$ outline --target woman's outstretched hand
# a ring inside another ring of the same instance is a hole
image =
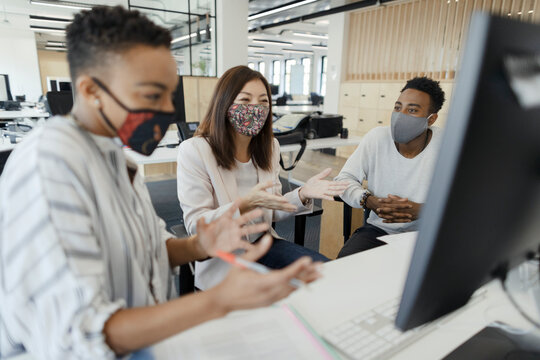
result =
[[[203,252],[208,256],[215,256],[218,250],[229,252],[238,249],[242,249],[249,250],[253,245],[246,240],[248,235],[256,233],[264,232],[270,228],[268,224],[264,222],[255,224],[248,224],[252,220],[261,217],[263,212],[259,209],[253,210],[244,214],[237,218],[233,218],[234,214],[238,208],[238,201],[236,201],[224,214],[217,219],[207,224],[203,216],[197,221],[197,231],[199,244]]]
[[[280,210],[290,212],[294,212],[297,208],[287,200],[284,196],[272,194],[265,190],[276,185],[271,180],[257,185],[245,196],[241,198],[239,204],[240,212],[243,213],[258,207],[274,210]]]
[[[332,168],[328,168],[309,179],[299,190],[299,195],[300,199],[303,203],[307,200],[312,199],[318,199],[333,200],[334,196],[341,196],[349,185],[349,183],[345,181],[340,181],[324,180],[331,172]]]

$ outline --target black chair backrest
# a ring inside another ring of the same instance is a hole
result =
[[[56,91],[52,92],[47,92],[46,96],[49,108],[52,115],[65,115],[70,112],[73,105],[73,96],[71,91]]]
[[[2,174],[3,170],[8,158],[11,153],[11,150],[7,151],[0,151],[0,175]]]

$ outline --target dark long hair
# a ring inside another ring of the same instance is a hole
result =
[[[219,166],[229,170],[235,168],[235,131],[227,117],[228,110],[246,83],[253,80],[260,80],[265,86],[269,100],[271,100],[271,93],[269,84],[262,74],[245,66],[236,66],[226,71],[219,80],[214,91],[209,109],[195,135],[204,137],[209,143]],[[271,162],[273,146],[272,117],[271,101],[268,102],[270,107],[267,120],[259,133],[251,139],[248,150],[255,166],[267,171],[271,170],[272,166]]]

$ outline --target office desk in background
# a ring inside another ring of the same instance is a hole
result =
[[[405,233],[393,237],[393,241],[387,245],[323,264],[323,278],[297,291],[281,302],[296,309],[316,334],[322,334],[356,315],[364,313],[383,303],[401,296],[417,233]],[[478,301],[457,311],[449,317],[437,321],[437,328],[391,357],[392,360],[427,359],[440,359],[448,354],[492,321],[503,321],[508,324],[523,329],[529,329],[530,325],[523,320],[504,295],[497,282],[491,282],[482,288],[487,293]],[[177,359],[178,355],[188,353],[198,355],[190,358],[207,358],[204,349],[192,349],[208,336],[219,338],[219,331],[223,331],[223,336],[241,330],[250,316],[255,316],[260,309],[229,314],[227,317],[204,324],[172,337],[157,345],[153,349],[160,359]],[[221,352],[216,354],[216,359],[231,359],[241,357],[249,346],[257,346],[247,335],[244,340],[230,339],[239,342],[237,347],[223,347]],[[317,358],[326,359],[327,355],[321,352]],[[259,333],[265,324],[260,324]]]
[[[48,112],[44,112],[31,108],[24,108],[17,111],[10,111],[0,110],[0,120],[6,120],[24,118],[47,118],[51,116]]]
[[[146,165],[153,165],[160,164],[175,163],[177,159],[178,148],[158,147],[151,156],[145,156],[137,153],[130,149],[126,148],[124,149],[126,156],[139,165],[139,169],[144,176],[151,175],[144,167]],[[339,137],[333,137],[331,138],[326,138],[307,140],[306,150],[316,150],[326,148],[335,148],[343,146],[357,146],[361,141],[361,137],[351,137],[347,139],[343,139]],[[177,131],[169,130],[160,145],[169,144],[174,144],[178,143]],[[300,145],[296,144],[286,145],[280,147],[280,153],[289,153],[289,158],[291,158],[293,153],[300,150]],[[289,181],[297,185],[301,185],[304,183],[289,176]]]
[[[277,115],[281,115],[293,113],[303,113],[310,114],[316,111],[323,111],[323,106],[311,105],[284,105],[280,106],[274,105],[272,107],[273,114],[274,113]]]

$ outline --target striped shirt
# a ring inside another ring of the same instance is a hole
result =
[[[37,358],[56,359],[74,358],[89,359],[115,358],[114,354],[106,344],[103,333],[104,324],[113,313],[120,309],[151,305],[167,301],[174,292],[165,241],[173,236],[166,232],[164,222],[156,216],[141,176],[136,175],[131,183],[126,166],[135,166],[126,161],[122,149],[113,139],[94,135],[83,130],[69,117],[57,117],[31,132],[10,156],[0,180],[0,359],[27,352]]]

